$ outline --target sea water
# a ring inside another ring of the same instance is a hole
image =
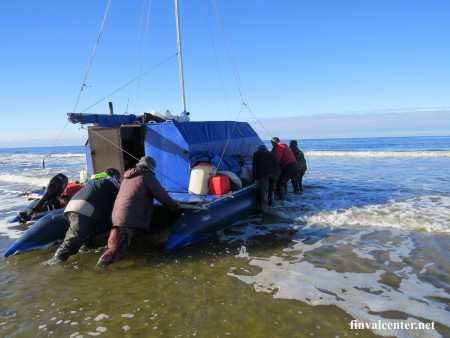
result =
[[[54,255],[57,245],[0,260],[0,337],[52,336],[56,337],[123,336],[287,337],[325,336],[336,337],[396,336],[401,337],[450,337],[450,137],[412,137],[408,138],[388,138],[299,140],[299,147],[304,151],[308,166],[302,194],[289,193],[287,201],[277,203],[265,216],[255,215],[211,237],[169,253],[163,251],[166,233],[135,239],[126,258],[104,270],[95,270],[95,264],[105,248],[101,241],[97,248],[73,256],[64,265],[50,266],[42,264]],[[7,223],[29,203],[19,194],[43,188],[51,177],[60,172],[75,180],[85,167],[83,147],[55,147],[48,156],[49,148],[0,149],[0,254],[4,253],[25,228]]]

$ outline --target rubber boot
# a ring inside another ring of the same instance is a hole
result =
[[[133,234],[133,230],[129,228],[125,227],[113,227],[110,233],[108,241],[108,248],[106,252],[101,256],[96,266],[105,266],[123,259],[126,255],[127,252],[130,245]]]

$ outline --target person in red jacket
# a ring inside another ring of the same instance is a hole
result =
[[[112,229],[108,241],[108,249],[100,258],[97,264],[99,267],[119,261],[125,257],[131,242],[135,229],[147,229],[150,225],[152,218],[154,199],[156,199],[166,207],[174,209],[178,207],[179,202],[172,199],[157,179],[153,171],[156,166],[156,162],[151,156],[144,156],[139,161],[136,168],[132,168],[126,171],[123,176],[123,180],[112,211]]]
[[[279,199],[282,200],[284,199],[287,191],[287,184],[290,179],[298,174],[298,170],[297,161],[293,153],[289,147],[285,144],[280,142],[280,138],[276,137],[271,138],[272,147],[272,151],[275,155],[278,161],[281,171],[277,184],[277,194]]]

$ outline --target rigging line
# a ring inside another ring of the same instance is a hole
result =
[[[111,2],[111,0],[109,0],[104,16],[102,22],[100,30],[92,53],[91,58],[88,64],[82,83],[73,111],[75,112],[76,109],[81,96],[81,92],[83,91],[84,86],[86,86],[86,81],[97,47],[99,43],[100,37],[103,30],[104,25],[106,21],[107,14],[109,10]],[[50,157],[56,144],[60,139],[68,124],[69,124],[69,120],[59,134],[55,140],[50,148],[49,153],[44,156],[42,163],[42,164],[45,169],[45,161],[46,157]]]
[[[215,10],[216,14],[225,44],[226,45],[234,75],[235,75],[235,80],[237,84],[243,105],[247,108],[251,115],[262,127],[266,131],[269,136],[271,136],[270,134],[260,121],[251,110],[247,103],[246,104],[245,94],[243,90],[242,82],[240,78],[236,63],[232,54],[230,45],[226,36],[225,32],[216,2],[215,0],[212,0]],[[238,115],[239,117],[240,111]]]
[[[267,130],[251,110],[246,102],[247,102],[243,88],[242,82],[240,78],[238,70],[232,53],[231,48],[226,35],[222,22],[218,9],[217,5],[215,0],[212,0],[215,10],[216,14],[225,44],[227,48],[228,54],[235,78],[236,83],[239,91],[242,103],[248,110],[253,118],[261,125],[266,132],[270,135]],[[241,110],[238,115],[239,116]]]
[[[233,126],[228,136],[227,142],[226,143],[219,160],[218,164],[214,173],[213,176],[215,176],[217,172],[223,157],[225,156],[225,152],[231,139],[231,137],[235,128],[236,128],[237,120],[235,120],[233,124]],[[242,109],[242,105],[240,111],[238,114],[238,117]]]
[[[172,55],[150,69],[143,73],[137,77],[131,80],[119,88],[101,99],[90,106],[81,111],[80,113],[83,113],[98,104],[114,94],[125,88],[140,78],[143,77],[149,73],[163,64],[167,62],[178,55],[178,53]]]
[[[264,126],[260,120],[256,117],[250,108],[246,103],[243,103],[243,104],[247,109],[250,113],[253,118],[254,121],[259,123],[261,126],[269,136],[271,139],[272,135],[269,132]]]
[[[211,25],[209,20],[208,18],[205,0],[202,1],[206,20],[207,22],[209,34],[215,59],[217,68],[222,90],[224,97],[226,109],[228,113],[229,118],[231,119],[231,113],[229,107],[228,100],[226,94],[222,76],[220,69],[220,65],[219,64],[216,50],[212,33]]]
[[[62,136],[62,135],[67,127],[69,123],[69,121],[67,121],[65,125],[62,129],[50,148],[48,153],[45,155],[44,156],[42,164],[45,169],[45,160],[47,157],[51,157],[53,150],[56,144],[60,139]]]
[[[225,44],[227,48],[228,54],[235,78],[236,83],[241,99],[242,104],[239,112],[236,118],[232,129],[229,135],[221,156],[219,160],[218,167],[221,162],[230,141],[233,132],[236,126],[237,120],[239,116],[242,111],[242,108],[245,103],[243,92],[241,89],[240,80],[238,73],[231,51],[223,26],[220,16],[218,12],[218,8],[215,0],[211,1],[213,2],[216,14]],[[211,40],[212,40],[211,31],[208,19],[207,19],[209,31],[210,31]],[[215,176],[219,168],[217,168],[214,174]],[[216,63],[218,63],[217,59],[217,55],[215,53],[216,59]],[[213,42],[213,44],[214,53],[215,51]],[[220,75],[220,70],[219,73]],[[227,108],[228,110],[228,105]]]
[[[87,69],[85,73],[79,93],[73,110],[75,112],[77,106],[83,89],[86,84],[85,83],[93,60],[100,38],[104,26],[111,2],[111,0],[110,0],[107,6],[102,23],[97,39],[96,43],[93,50]],[[44,156],[43,162],[43,166],[45,166],[45,159],[46,157],[50,157],[54,148],[56,144],[62,136],[63,133],[67,127],[67,126],[69,122],[67,122],[63,129],[61,131],[57,138],[55,140],[49,151],[49,153]]]
[[[117,145],[102,135],[98,133],[92,128],[90,130],[98,136],[109,143],[114,147],[115,147],[124,153],[128,155],[137,161],[141,160],[140,159],[128,152],[121,147]],[[188,192],[195,194],[191,192],[183,186],[177,182],[168,177],[159,171],[158,172],[155,168],[154,171],[173,183],[174,183],[180,187],[187,192]]]
[[[146,0],[143,0],[141,12],[141,15],[139,27],[137,36],[135,50],[131,74],[131,79],[135,78],[134,77],[135,70],[137,57],[139,48],[139,44],[142,28],[143,16],[144,18]],[[128,95],[126,107],[125,112],[127,115],[132,90],[131,86]]]
[[[135,103],[134,112],[136,111],[137,102],[138,102],[140,83],[142,82],[140,81],[141,77],[145,52],[147,40],[149,23],[150,13],[151,8],[152,0],[149,0],[149,4],[147,12],[147,18],[146,22],[144,40],[142,48],[141,62],[139,72],[139,80],[137,84],[136,93]]]
[[[93,128],[89,129],[98,136],[112,145],[118,149],[131,157],[136,160],[139,161],[139,158],[136,157],[122,148],[111,141],[99,133],[97,133]]]
[[[229,56],[230,62],[238,89],[242,102],[245,102],[245,100],[242,88],[242,83],[240,79],[238,71],[236,66],[236,62],[234,60],[229,43],[227,38],[225,32],[221,18],[218,9],[217,5],[215,0],[212,0],[214,6],[217,19],[222,33],[222,37],[224,41]]]
[[[68,162],[71,158],[72,157],[67,157],[63,156],[65,157],[59,158],[59,161],[55,160],[54,161],[55,164],[53,168],[52,166],[52,171],[56,171],[64,164]],[[83,146],[78,146],[81,147]]]
[[[88,66],[85,73],[79,93],[74,107],[73,112],[75,112],[77,107],[83,90],[86,85],[86,80],[93,60],[101,35],[104,25],[106,21],[107,13],[108,13],[111,2],[111,0],[109,0],[103,19],[99,33],[92,53],[91,58],[88,64]]]

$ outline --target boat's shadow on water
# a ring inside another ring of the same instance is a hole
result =
[[[152,264],[164,262],[169,263],[179,263],[187,260],[192,261],[214,259],[218,257],[233,257],[242,253],[243,249],[258,252],[258,256],[270,256],[277,252],[282,253],[284,249],[288,248],[300,240],[306,244],[313,244],[327,237],[332,233],[343,231],[340,229],[331,229],[327,227],[313,228],[307,228],[304,222],[284,217],[273,210],[265,215],[259,214],[254,214],[242,221],[211,236],[172,251],[165,251],[165,242],[169,233],[169,229],[154,233],[146,233],[134,239],[130,249],[129,258],[143,264]]]
[[[257,251],[260,256],[270,256],[277,252],[281,252],[299,242],[310,245],[324,239],[334,233],[345,230],[341,228],[332,228],[325,226],[309,226],[302,217],[303,215],[325,211],[332,211],[328,202],[318,207],[313,201],[328,188],[324,186],[306,186],[304,191],[299,194],[288,193],[286,202],[276,201],[274,206],[270,208],[268,213],[264,214],[256,213],[226,229],[203,239],[172,251],[165,250],[165,245],[170,233],[170,227],[162,225],[157,229],[145,232],[137,232],[134,237],[128,254],[124,261],[116,263],[105,270],[110,270],[138,265],[146,265],[179,263],[185,261],[212,259],[219,257],[239,255],[243,247],[247,250]],[[90,253],[99,257],[106,249],[107,238],[96,239],[96,245]],[[352,205],[346,202],[346,208]]]
[[[378,189],[368,186],[363,182],[337,182],[325,184],[310,184],[304,185],[304,190],[296,195],[288,188],[289,192],[286,201],[276,201],[274,206],[270,208],[268,214],[255,214],[214,235],[171,252],[164,252],[164,240],[154,246],[149,243],[147,247],[144,239],[140,239],[144,248],[142,252],[146,253],[150,256],[161,257],[177,260],[184,259],[185,257],[201,259],[206,256],[229,255],[238,255],[244,247],[250,250],[256,250],[259,255],[270,255],[288,249],[300,241],[307,245],[311,245],[328,237],[347,230],[345,226],[337,227],[326,224],[313,224],[308,221],[310,217],[322,213],[332,213],[352,208],[359,208],[388,203],[393,197],[391,193],[394,189],[385,186]]]
[[[151,231],[139,231],[135,233],[128,253],[123,261],[115,263],[103,270],[110,271],[137,265],[146,265],[179,263],[186,260],[202,260],[227,255],[231,256],[239,254],[242,247],[253,248],[271,253],[285,248],[294,240],[299,239],[299,227],[303,227],[300,223],[273,213],[265,214],[254,214],[231,227],[198,241],[172,251],[166,251],[165,245],[170,233],[170,227],[164,227]],[[81,248],[79,253],[69,257],[68,261],[57,265],[75,268],[94,266],[102,254],[107,248],[107,236],[99,236],[88,245]],[[53,256],[60,244],[60,242],[49,247],[31,251],[9,257],[4,259],[15,265],[21,262],[49,266],[53,264],[46,264]],[[322,230],[317,238],[327,236]],[[311,240],[312,236],[306,236],[303,240]]]
[[[170,227],[163,226],[148,232],[139,232],[135,234],[128,255],[122,263],[118,262],[112,266],[128,266],[127,261],[139,262],[139,264],[152,264],[163,261],[168,262],[178,262],[185,259],[201,259],[223,255],[237,255],[243,246],[247,248],[256,250],[263,256],[265,251],[269,255],[290,247],[296,243],[313,244],[337,232],[343,231],[346,227],[330,227],[323,224],[315,226],[307,223],[309,218],[320,213],[331,213],[339,210],[368,205],[387,203],[391,197],[382,191],[369,191],[361,197],[361,190],[357,199],[350,186],[360,190],[356,183],[346,182],[346,188],[340,189],[338,181],[335,185],[325,184],[310,184],[304,185],[304,189],[299,195],[289,192],[285,202],[276,201],[267,214],[255,214],[213,235],[172,251],[165,251],[165,245],[170,232]],[[107,237],[96,238],[87,250],[69,258],[67,266],[72,262],[78,261],[82,264],[98,259],[106,249],[107,243]],[[43,261],[50,259],[58,247],[54,245],[48,248],[25,253],[17,256],[24,259],[32,256]],[[25,225],[18,225],[17,229],[24,229]],[[12,260],[19,259],[11,257]]]

